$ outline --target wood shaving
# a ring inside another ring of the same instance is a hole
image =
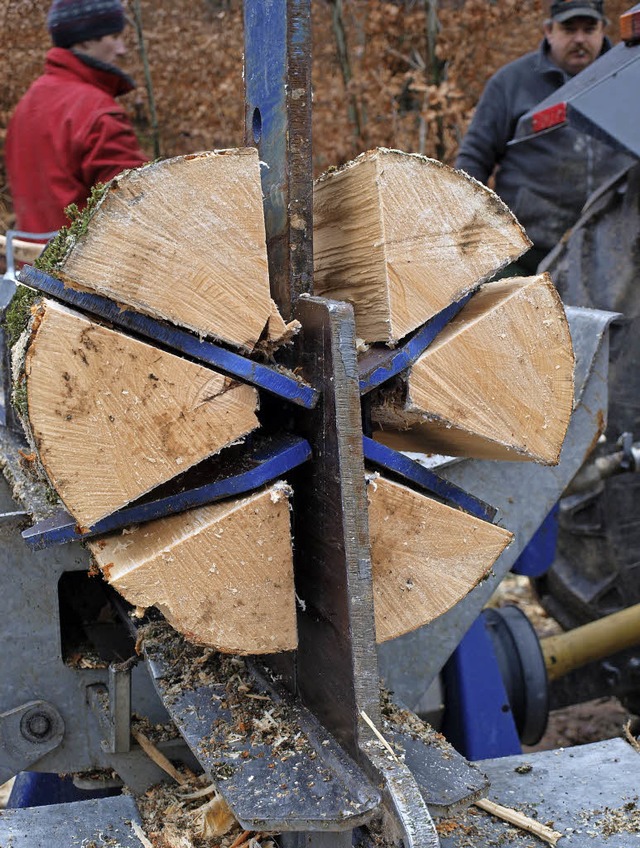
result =
[[[215,784],[212,783],[200,789],[193,792],[189,792],[182,795],[183,799],[188,800],[192,800],[205,797],[214,794],[216,790]]]
[[[364,710],[360,710],[361,717],[370,728],[381,743],[395,761],[400,762],[398,757],[388,742],[377,728],[373,722]]]
[[[132,828],[135,834],[145,848],[153,848],[153,844],[149,840],[143,830],[137,822],[132,822]]]
[[[640,742],[638,738],[634,737],[631,731],[631,718],[623,725],[624,736],[627,741],[632,747],[636,752],[640,753]]]
[[[154,762],[180,785],[184,785],[187,780],[182,774],[154,744],[142,733],[132,729],[131,735],[144,751],[150,759]]]
[[[211,799],[197,809],[195,814],[197,831],[200,836],[204,838],[211,838],[223,835],[229,831],[236,822],[234,817],[229,807],[223,798],[216,792]]]
[[[252,843],[252,848],[269,848],[274,845],[267,834],[258,834],[241,828],[227,804],[206,775],[195,776],[185,771],[185,782],[180,786],[169,782],[158,784],[136,799],[143,825],[136,834],[146,848],[227,848]]]
[[[554,830],[519,811],[496,803],[485,798],[474,802],[475,806],[494,816],[536,836],[540,839],[552,846],[556,846],[557,842],[564,834]]]

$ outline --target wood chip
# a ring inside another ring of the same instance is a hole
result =
[[[396,762],[400,762],[395,752],[387,741],[364,710],[360,710],[360,715],[373,732],[374,734],[381,743]]]
[[[624,724],[623,729],[626,741],[632,746],[637,753],[640,753],[640,741],[638,738],[634,737],[631,731],[631,721],[630,719]]]
[[[230,848],[238,848],[249,839],[253,831],[247,830],[243,831],[229,847]]]
[[[132,731],[132,735],[136,741],[149,757],[162,769],[173,778],[181,785],[185,784],[187,780],[173,765],[165,756],[145,735],[138,731]]]
[[[563,834],[541,824],[537,821],[516,810],[501,805],[487,799],[481,799],[474,802],[475,806],[508,823],[533,834],[554,847]]]
[[[134,821],[135,822],[131,822],[134,833],[140,841],[145,848],[154,848],[153,844],[150,841],[145,834],[143,830],[138,823]]]
[[[216,794],[213,798],[206,803],[195,810],[192,813],[197,823],[196,827],[198,833],[202,838],[207,839],[222,836],[230,831],[237,822],[231,810],[224,799],[221,795]]]

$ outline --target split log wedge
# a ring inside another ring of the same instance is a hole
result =
[[[54,244],[44,254],[43,261],[53,263],[46,270],[73,289],[95,291],[139,312],[168,321],[250,352],[262,336],[275,343],[286,334],[285,324],[270,296],[262,193],[257,150],[248,148],[185,155],[124,172],[109,183],[106,190],[83,221],[78,235],[72,230],[64,245]]]
[[[531,460],[550,465],[557,464],[572,410],[574,357],[568,325],[561,301],[547,273],[532,278],[513,278],[483,285],[395,387],[380,393],[373,405],[372,419],[381,429],[374,434],[376,439],[399,450],[505,460]]]
[[[314,283],[316,293],[354,304],[357,334],[367,342],[395,343],[526,251],[531,243],[507,206],[489,189],[462,172],[422,156],[384,149],[365,153],[341,169],[322,175],[314,187]]]
[[[259,423],[256,416],[258,397],[255,389],[101,325],[53,301],[44,300],[38,305],[24,359],[24,377],[26,384],[25,426],[51,484],[80,526],[87,527],[252,431]]]
[[[290,490],[285,484],[277,483],[264,490],[245,498],[218,503],[143,525],[87,544],[107,581],[131,603],[139,607],[157,607],[173,627],[192,641],[227,653],[260,654],[295,649],[297,637],[289,503]]]
[[[131,604],[145,608],[155,605],[164,615],[170,624],[190,640],[228,653],[257,654],[296,649],[297,633],[288,499],[290,489],[279,482],[250,497],[230,500],[147,524],[87,543],[106,580]],[[379,643],[411,631],[443,614],[485,578],[499,555],[512,539],[512,533],[445,505],[407,487],[374,475],[368,479],[368,491],[376,638]]]
[[[376,641],[380,643],[412,631],[440,616],[463,598],[489,573],[497,558],[513,538],[510,532],[434,500],[407,487],[378,476],[368,477],[367,493],[373,579]]]

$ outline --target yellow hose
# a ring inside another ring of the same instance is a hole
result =
[[[549,680],[554,680],[581,666],[606,657],[630,647],[640,644],[640,603],[633,606],[562,634],[545,638],[540,641]]]

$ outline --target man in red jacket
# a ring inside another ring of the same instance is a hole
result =
[[[19,103],[9,123],[5,146],[7,172],[16,216],[16,229],[37,233],[51,232],[69,223],[63,211],[72,202],[83,208],[94,183],[108,181],[125,169],[140,166],[149,160],[140,146],[126,113],[116,102],[115,98],[132,90],[135,83],[115,65],[126,51],[122,35],[126,22],[121,0],[54,0],[47,21],[54,46],[47,53],[44,74],[34,82]]]

